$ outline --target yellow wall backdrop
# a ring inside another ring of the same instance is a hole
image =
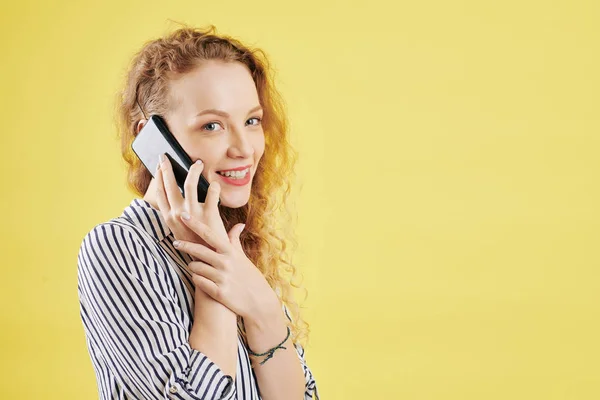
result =
[[[2,112],[2,278],[0,282],[2,399],[97,399],[96,379],[85,346],[77,296],[77,251],[84,236],[94,225],[119,215],[134,196],[127,191],[112,119],[113,100],[129,59],[142,43],[178,26],[168,19],[201,26],[212,22],[220,31],[265,49],[278,71],[278,84],[289,106],[294,143],[299,151],[297,205],[299,247],[296,258],[309,294],[303,306],[312,333],[306,354],[324,400],[383,399],[423,400],[600,399],[600,156],[600,27],[600,4],[597,0],[415,1],[174,1],[21,1],[1,3],[0,108]]]

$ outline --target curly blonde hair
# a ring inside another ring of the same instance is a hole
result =
[[[309,326],[302,318],[299,305],[294,299],[292,286],[300,290],[301,285],[295,281],[297,270],[286,254],[290,244],[297,246],[290,224],[282,224],[285,233],[281,234],[276,225],[282,217],[289,221],[290,210],[288,202],[297,154],[289,142],[289,131],[284,101],[274,85],[274,72],[263,49],[246,47],[235,38],[217,33],[214,24],[205,29],[185,26],[160,38],[146,42],[133,58],[127,72],[123,89],[118,95],[116,114],[117,134],[120,138],[121,154],[127,165],[127,186],[140,196],[144,195],[153,177],[131,150],[131,144],[136,135],[136,126],[144,116],[141,106],[146,115],[155,114],[163,115],[169,108],[168,81],[193,69],[204,61],[215,60],[226,62],[240,62],[248,68],[255,83],[260,103],[264,109],[262,122],[265,138],[265,151],[256,171],[248,204],[238,208],[229,208],[219,204],[220,214],[227,232],[239,222],[247,224],[240,239],[247,256],[260,270],[277,295],[281,303],[286,305],[292,320],[289,325],[293,342],[305,342],[310,331]]]

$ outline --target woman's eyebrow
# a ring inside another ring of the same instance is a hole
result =
[[[231,116],[226,112],[221,110],[215,109],[206,109],[197,114],[194,118],[195,118],[208,113],[219,115],[225,118],[229,118]],[[248,114],[250,114],[256,111],[261,110],[263,108],[259,105],[249,110]]]

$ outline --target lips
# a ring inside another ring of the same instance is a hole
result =
[[[236,186],[243,186],[249,183],[251,179],[251,174],[249,170],[245,175],[244,178],[238,178],[240,179],[228,177],[219,173],[216,174],[219,178],[223,180],[223,182]]]
[[[252,166],[252,164],[247,165],[231,169],[221,170],[215,172],[224,172],[237,171],[241,171],[246,169]]]

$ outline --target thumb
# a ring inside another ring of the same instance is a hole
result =
[[[228,234],[231,243],[236,247],[240,249],[242,248],[242,246],[239,237],[245,226],[245,224],[237,224],[232,228]]]

